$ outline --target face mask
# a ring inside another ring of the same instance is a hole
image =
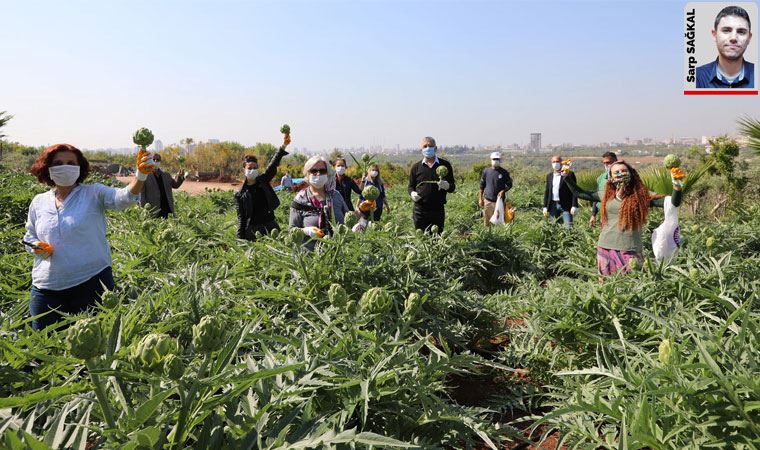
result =
[[[561,167],[561,163],[557,162],[553,162],[552,164],[552,168],[555,170],[559,170]]]
[[[434,147],[425,147],[422,151],[423,156],[426,158],[432,158],[435,156],[436,148]]]
[[[161,161],[154,161],[153,164],[155,168],[159,168],[161,163],[159,162]]]
[[[77,165],[63,165],[59,166],[54,166],[49,168],[49,174],[51,179],[57,186],[66,187],[71,186],[75,184],[80,175],[80,167]]]
[[[500,161],[498,160],[492,160],[491,163],[492,167],[498,167],[500,165]]]
[[[344,166],[337,166],[335,170],[338,175],[343,175],[346,171],[346,167]]]
[[[309,178],[309,184],[316,188],[321,188],[326,184],[327,180],[327,175],[310,175]]]
[[[246,168],[245,173],[246,178],[253,180],[254,179],[258,176],[258,169],[247,169]]]
[[[629,183],[631,178],[629,174],[622,174],[621,172],[617,172],[615,173],[615,177],[613,180],[613,185],[616,187],[621,187],[625,186]]]
[[[377,171],[370,171],[369,174],[370,177],[375,178],[378,176],[379,172]]]

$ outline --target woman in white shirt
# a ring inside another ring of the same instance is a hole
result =
[[[30,297],[30,312],[32,316],[46,314],[33,320],[32,327],[39,330],[60,320],[60,312],[72,314],[81,312],[95,305],[106,288],[114,289],[109,245],[106,239],[106,220],[105,213],[106,209],[121,210],[137,203],[145,178],[153,169],[148,153],[141,150],[137,158],[137,176],[125,188],[114,188],[99,184],[81,184],[89,174],[89,163],[80,150],[68,144],[56,144],[45,149],[32,166],[31,171],[39,181],[52,187],[50,191],[35,196],[30,205],[24,241],[30,244],[29,251],[35,254],[32,276],[32,287]]]

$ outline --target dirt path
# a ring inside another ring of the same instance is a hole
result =
[[[241,186],[239,182],[228,183],[212,182],[204,182],[187,180],[175,191],[182,192],[186,192],[192,195],[197,195],[204,194],[207,188],[210,189],[219,189],[228,191],[237,189]],[[124,184],[131,182],[132,177],[115,177]]]

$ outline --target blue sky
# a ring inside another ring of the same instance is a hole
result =
[[[86,148],[129,146],[132,130],[147,125],[166,145],[185,137],[231,139],[245,144],[279,140],[279,126],[286,121],[293,127],[293,145],[313,149],[381,144],[387,146],[415,147],[423,135],[432,135],[444,144],[507,144],[528,142],[530,132],[541,131],[546,143],[586,143],[644,137],[695,136],[734,133],[736,116],[746,113],[760,115],[759,97],[684,97],[682,93],[683,2],[627,2],[335,1],[327,2],[191,1],[69,2],[0,0],[3,22],[0,32],[0,108],[16,116],[6,129],[11,139],[34,145],[67,142]]]

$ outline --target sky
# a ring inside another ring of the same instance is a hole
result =
[[[423,136],[434,136],[440,144],[505,145],[528,143],[530,132],[542,132],[544,143],[594,143],[646,137],[662,138],[736,133],[736,118],[743,114],[760,115],[759,97],[683,96],[684,2],[655,2],[365,1],[22,1],[0,0],[3,19],[0,35],[0,109],[16,116],[3,130],[9,139],[33,146],[65,142],[84,148],[130,147],[133,130],[148,126],[166,146],[184,138],[234,140],[246,145],[280,141],[279,126],[291,124],[293,145],[311,150],[379,145],[394,148],[416,147]]]

